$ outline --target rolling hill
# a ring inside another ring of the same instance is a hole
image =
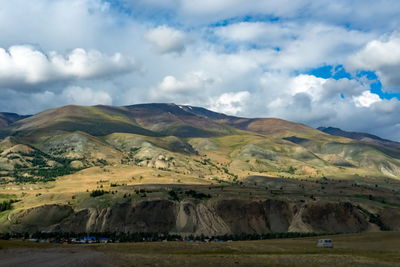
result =
[[[67,106],[44,111],[29,117],[16,119],[0,130],[0,201],[14,201],[11,210],[0,211],[0,231],[30,232],[41,231],[77,231],[102,232],[114,229],[121,232],[136,231],[215,235],[222,234],[281,232],[347,232],[389,229],[400,229],[398,222],[400,212],[398,190],[400,186],[400,150],[395,142],[368,135],[333,131],[329,129],[314,129],[305,125],[274,118],[244,118],[226,115],[198,107],[162,103],[158,104],[142,104],[122,107],[108,106]]]
[[[43,133],[54,132],[68,132],[81,131],[96,136],[102,136],[116,132],[139,134],[147,136],[166,136],[171,135],[181,137],[195,137],[220,135],[232,133],[233,129],[215,122],[206,118],[197,116],[180,108],[176,105],[170,104],[145,104],[123,107],[101,106],[86,107],[84,106],[67,106],[55,109],[48,110],[14,123],[0,132],[0,135],[5,136],[9,135],[26,137],[30,136],[32,138],[39,136]]]

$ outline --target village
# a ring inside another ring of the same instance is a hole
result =
[[[293,238],[310,237],[326,235],[326,233],[295,233],[278,233],[256,234],[230,234],[210,237],[202,235],[198,236],[190,235],[160,234],[158,233],[92,233],[88,234],[56,233],[47,233],[23,234],[19,233],[9,234],[4,234],[0,235],[0,240],[17,240],[26,242],[37,243],[70,244],[98,244],[121,243],[155,242],[201,242],[205,243],[216,242],[227,242],[253,240],[263,240],[272,239]]]

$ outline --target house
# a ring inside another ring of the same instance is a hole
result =
[[[97,239],[95,238],[97,237],[85,237],[81,239],[80,238],[80,243],[84,244],[88,244],[95,243]]]
[[[101,243],[109,243],[110,241],[110,239],[108,238],[102,237],[97,240]]]
[[[333,242],[333,240],[331,239],[319,239],[317,243],[317,247],[322,248],[332,248],[334,247]]]

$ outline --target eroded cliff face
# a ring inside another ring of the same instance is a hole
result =
[[[217,235],[246,233],[253,234],[258,234],[274,232],[343,232],[359,232],[379,229],[376,222],[371,221],[371,214],[348,202],[330,202],[318,201],[302,203],[292,203],[280,200],[266,200],[256,201],[231,199],[229,200],[212,200],[201,202],[197,202],[186,200],[179,202],[167,200],[149,200],[136,203],[128,202],[101,209],[89,209],[75,210],[71,207],[66,205],[47,205],[33,208],[12,214],[10,229],[16,231],[81,232],[150,232],[204,235],[212,236]],[[392,209],[381,209],[378,214],[373,214],[379,218],[379,223],[389,229],[396,230],[400,229],[400,210],[391,208]]]

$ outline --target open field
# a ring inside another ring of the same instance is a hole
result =
[[[320,237],[306,238],[232,242],[215,242],[211,243],[185,242],[128,243],[93,245],[53,245],[11,241],[0,241],[0,266],[23,266],[29,262],[29,266],[164,266],[302,266],[400,266],[400,232],[381,232],[379,233],[371,233],[340,235],[330,236],[334,240],[335,248],[331,249],[321,249],[315,247],[316,240]]]

